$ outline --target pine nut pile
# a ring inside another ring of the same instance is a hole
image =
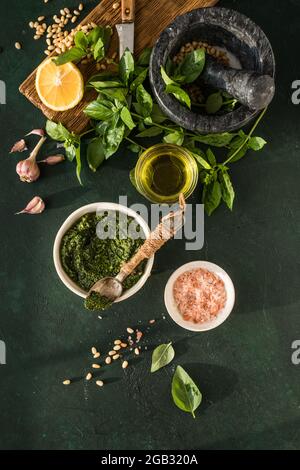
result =
[[[83,25],[79,24],[76,28],[72,28],[69,32],[66,28],[69,23],[74,24],[78,21],[80,16],[84,9],[84,4],[80,3],[76,9],[72,10],[66,7],[60,10],[59,14],[55,14],[52,18],[53,22],[48,26],[46,22],[46,16],[42,15],[37,18],[37,20],[29,22],[29,26],[34,32],[33,40],[46,39],[46,48],[44,52],[47,56],[54,52],[58,55],[65,52],[74,46],[74,40],[75,34],[79,31],[83,31],[86,35],[98,25],[93,22]],[[117,57],[117,53],[114,53],[111,58],[105,59],[106,63],[96,63],[97,70],[105,70],[109,64],[115,61]],[[93,56],[90,54],[80,62],[84,65],[93,61]],[[112,2],[112,9],[116,10],[120,8],[120,2]],[[22,45],[20,42],[16,42],[14,47],[18,50],[22,50]],[[45,5],[50,0],[44,0]]]
[[[128,327],[126,331],[128,335],[126,340],[118,339],[114,339],[112,348],[104,356],[104,361],[100,363],[101,354],[94,345],[91,349],[91,353],[93,360],[93,362],[90,367],[95,370],[93,373],[90,369],[85,376],[85,380],[89,382],[95,379],[96,386],[103,387],[104,385],[104,381],[97,378],[96,371],[107,365],[109,365],[116,361],[120,360],[122,369],[125,370],[129,365],[129,361],[123,356],[132,353],[136,356],[139,356],[142,351],[142,348],[139,344],[143,336],[142,331]],[[71,384],[72,380],[68,378],[65,378],[62,383],[67,386]],[[148,322],[150,326],[155,324],[156,320],[154,318]],[[147,350],[147,346],[144,346],[143,350]]]

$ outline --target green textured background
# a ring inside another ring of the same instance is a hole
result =
[[[44,7],[42,0],[1,0],[0,9],[0,78],[7,83],[7,106],[0,106],[1,249],[0,256],[1,296],[0,309],[0,338],[7,344],[7,365],[0,365],[0,449],[172,449],[269,448],[300,449],[300,368],[291,364],[291,342],[300,338],[299,241],[299,128],[300,108],[291,104],[291,82],[300,77],[297,46],[300,33],[300,3],[295,0],[238,1],[224,0],[219,4],[239,9],[264,28],[273,45],[277,63],[277,94],[258,132],[269,142],[263,152],[253,153],[231,168],[237,196],[233,213],[223,208],[206,220],[205,245],[201,252],[185,252],[183,242],[173,241],[157,255],[153,274],[142,291],[133,298],[111,309],[103,320],[83,309],[81,300],[66,289],[56,275],[52,260],[52,246],[56,232],[67,216],[82,205],[96,201],[118,201],[118,196],[127,194],[131,203],[144,201],[129,184],[128,173],[136,158],[125,150],[109,160],[95,176],[85,167],[83,172],[84,188],[78,186],[72,165],[68,163],[43,169],[41,179],[33,185],[20,184],[14,170],[19,156],[7,154],[13,143],[31,129],[44,125],[44,118],[18,91],[18,86],[42,58],[42,43],[33,41],[27,23],[44,11],[55,12],[69,2],[54,0]],[[237,292],[236,306],[230,318],[219,329],[203,334],[193,334],[178,328],[166,314],[163,299],[164,286],[170,274],[183,263],[195,259],[205,259],[220,264],[232,276]],[[106,383],[103,390],[81,379],[70,387],[64,387],[61,382],[66,377],[83,377],[91,362],[90,349],[94,344],[102,351],[107,351],[112,340],[124,333],[127,326],[137,326],[146,331],[151,317],[158,320],[144,338],[149,351],[133,361],[125,374],[117,363],[99,373]],[[170,395],[171,376],[177,362],[183,365],[200,386],[205,398],[194,419],[174,407]],[[173,340],[177,355],[172,366],[153,375],[149,373],[151,346]],[[14,216],[36,193],[46,199],[48,210],[41,216]],[[16,40],[23,42],[24,49],[19,52],[13,47]],[[44,151],[51,154],[56,145],[49,142]],[[197,202],[200,195],[196,191],[192,202]]]

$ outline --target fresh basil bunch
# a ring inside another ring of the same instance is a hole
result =
[[[129,50],[125,51],[116,71],[112,72],[107,71],[99,73],[88,80],[87,87],[97,90],[98,97],[87,106],[84,111],[91,119],[92,127],[88,132],[94,132],[94,137],[89,142],[87,150],[87,159],[89,167],[94,171],[107,159],[116,153],[122,143],[126,141],[129,149],[139,155],[145,149],[139,140],[161,136],[161,141],[185,147],[192,153],[198,164],[200,179],[202,186],[202,198],[207,214],[211,215],[222,201],[232,210],[235,195],[233,186],[230,176],[230,165],[245,156],[249,150],[260,151],[266,143],[264,139],[253,135],[256,128],[266,111],[262,112],[248,134],[241,130],[233,133],[227,132],[218,134],[202,135],[188,131],[175,124],[164,115],[153,99],[150,89],[148,78],[148,71],[151,49],[146,48],[136,61]],[[47,129],[48,134],[55,139],[63,141],[70,159],[76,155],[78,177],[80,178],[81,163],[80,158],[80,142],[85,133],[80,136],[76,136],[66,130],[57,138],[57,133],[53,129],[61,131],[61,125],[48,122]],[[187,72],[185,67],[196,75],[200,70],[200,63],[203,67],[203,57],[200,50],[195,52],[193,60],[189,59],[184,66],[176,72],[176,83],[180,83]],[[225,150],[225,155],[219,162],[212,148],[218,148]],[[133,173],[130,180],[134,184]]]

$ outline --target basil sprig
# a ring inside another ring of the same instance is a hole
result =
[[[157,371],[163,367],[169,364],[173,359],[175,355],[175,352],[171,342],[169,343],[160,345],[155,348],[152,355],[152,360],[151,371],[152,373]]]
[[[64,53],[53,59],[56,65],[61,65],[65,64],[69,62],[77,62],[84,58],[90,53],[93,55],[95,61],[99,61],[103,60],[109,47],[111,37],[113,32],[110,26],[101,27],[103,26],[99,26],[90,31],[87,35],[82,31],[78,31],[74,38],[75,46]]]

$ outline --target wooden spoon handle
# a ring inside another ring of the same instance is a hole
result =
[[[123,23],[130,23],[134,22],[135,18],[135,0],[122,0],[121,11],[122,24]]]
[[[163,217],[162,221],[150,235],[134,256],[126,263],[122,267],[118,277],[121,283],[129,274],[131,274],[134,270],[144,259],[148,259],[156,253],[167,241],[171,239],[184,223],[185,202],[183,196],[180,196],[180,209],[176,212],[170,212],[167,216]]]

